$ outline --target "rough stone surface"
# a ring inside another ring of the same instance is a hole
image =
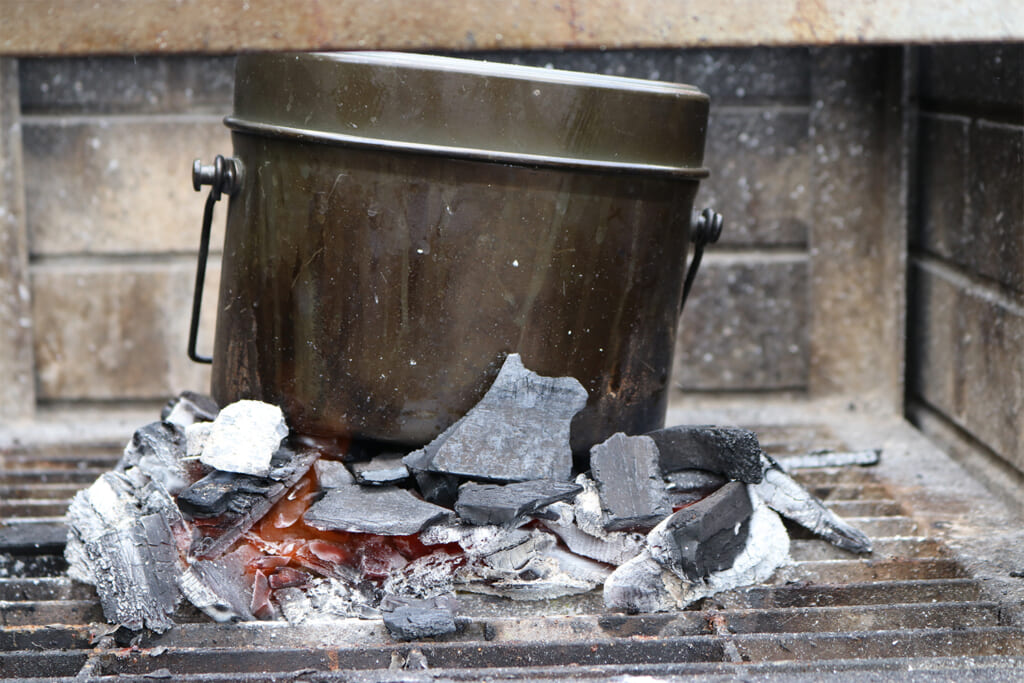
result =
[[[573,378],[546,378],[525,369],[518,354],[509,354],[491,387],[478,404],[423,450],[431,455],[427,470],[464,477],[505,482],[538,479],[567,480],[571,473],[572,455],[569,443],[569,428],[572,417],[584,407],[587,397],[585,389]]]
[[[427,526],[445,517],[450,511],[417,498],[407,490],[389,487],[368,487],[349,486],[330,490],[303,515],[307,524],[320,529],[384,535],[409,535],[419,533]]]
[[[671,513],[665,483],[661,476],[658,447],[649,436],[629,437],[622,433],[617,433],[591,449],[590,454],[591,473],[597,485],[602,508],[605,516],[603,527],[608,530],[650,528]]]
[[[258,401],[242,400],[224,407],[213,422],[200,457],[201,463],[219,470],[262,477],[269,476],[271,469],[271,459],[289,432],[280,407]]]
[[[804,253],[788,251],[769,255],[757,253],[729,254],[717,253],[713,244],[706,253],[678,329],[672,384],[686,391],[697,390],[803,389],[808,383],[809,324],[812,313],[807,295],[811,262]]]
[[[683,578],[693,581],[729,567],[746,545],[750,519],[753,509],[746,483],[730,482],[702,500],[674,513],[653,529],[647,536],[647,544],[653,558],[663,567]]]
[[[762,478],[761,450],[757,437],[752,431],[739,428],[704,426],[688,426],[680,425],[655,431],[648,434],[658,447],[661,469],[666,473],[680,470],[701,469],[725,476],[729,479],[752,483],[760,482]]]
[[[209,367],[191,362],[183,351],[188,334],[190,294],[195,274],[195,262],[113,263],[43,262],[33,268],[32,316],[35,327],[35,355],[40,399],[57,400],[165,399],[184,386],[209,386]],[[216,305],[205,306],[200,326],[200,351],[211,348],[216,314]],[[206,301],[215,301],[220,267],[211,262],[207,278]]]
[[[478,525],[498,525],[510,523],[555,502],[570,499],[583,490],[581,486],[572,483],[546,480],[537,480],[504,485],[467,483],[460,488],[454,510],[463,521]]]
[[[352,463],[351,467],[356,480],[359,484],[373,486],[394,485],[399,484],[409,479],[410,473],[408,469],[403,463],[404,454],[398,453],[387,453],[375,456],[369,461]]]

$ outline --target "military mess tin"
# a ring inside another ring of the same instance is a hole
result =
[[[678,315],[706,243],[716,241],[722,218],[709,209],[694,217],[693,204],[699,181],[709,174],[702,164],[709,100],[693,86],[431,56],[392,53],[244,54],[237,60],[234,111],[224,122],[232,130],[233,156],[194,168],[194,186],[211,185],[206,205],[188,353],[197,361],[196,338],[213,206],[223,193],[229,198],[212,366],[212,395],[221,404],[249,397],[282,405],[292,428],[311,435],[348,436],[415,446],[426,443],[473,406],[487,390],[507,353],[519,352],[526,367],[544,375],[576,377],[589,392],[589,402],[573,423],[573,449],[580,453],[618,431],[634,434],[657,428],[664,422]],[[687,247],[692,237],[696,249],[684,281]]]

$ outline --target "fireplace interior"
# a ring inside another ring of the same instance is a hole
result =
[[[668,424],[744,427],[831,511],[868,535],[874,551],[860,556],[841,549],[788,522],[791,559],[765,582],[703,598],[684,610],[635,614],[605,608],[599,591],[531,603],[462,593],[452,633],[398,642],[378,618],[292,624],[274,621],[215,623],[197,611],[164,633],[107,625],[96,590],[66,575],[66,513],[71,497],[116,465],[129,438],[181,390],[207,390],[209,369],[190,363],[184,353],[201,202],[190,186],[190,163],[230,147],[221,119],[231,108],[233,56],[238,50],[312,47],[301,28],[284,32],[286,44],[266,45],[252,36],[229,46],[119,41],[95,28],[56,46],[40,36],[0,40],[0,232],[6,246],[0,269],[0,366],[5,376],[0,395],[0,677],[256,680],[611,679],[626,675],[816,679],[824,673],[863,678],[921,675],[937,680],[1013,680],[1024,663],[1024,177],[1024,30],[1003,36],[971,22],[944,35],[864,29],[862,46],[842,35],[723,36],[698,45],[678,30],[664,39],[610,20],[608,33],[575,42],[506,28],[506,43],[456,36],[405,42],[391,33],[370,45],[695,84],[712,98],[705,159],[712,176],[702,183],[697,201],[726,215],[725,232],[708,252],[678,330]],[[876,463],[818,467],[791,458],[820,450],[881,453]],[[206,307],[199,347],[210,349],[215,311]],[[215,301],[218,253],[212,252],[206,300]],[[316,42],[341,49],[358,46],[352,37]]]

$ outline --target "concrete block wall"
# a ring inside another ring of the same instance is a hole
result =
[[[231,58],[142,57],[20,60],[19,71],[36,399],[43,405],[162,399],[183,389],[207,387],[207,369],[187,361],[184,351],[203,198],[191,189],[190,161],[231,151],[221,117],[230,111],[233,80]],[[487,58],[697,84],[711,96],[713,107],[705,157],[714,174],[701,189],[697,206],[711,206],[727,216],[723,240],[708,252],[681,327],[673,382],[685,392],[805,390],[808,379],[808,226],[810,211],[809,87],[810,53],[805,49],[719,49],[622,52],[541,52],[476,55]],[[200,347],[208,349],[212,335],[217,272],[212,258]],[[222,241],[223,208],[215,219],[214,246]]]
[[[911,416],[927,431],[956,442],[961,452],[987,453],[996,479],[1015,480],[1017,472],[1024,471],[1024,44],[923,47],[919,55],[919,141],[916,180],[918,202],[911,225],[908,317],[908,393]]]

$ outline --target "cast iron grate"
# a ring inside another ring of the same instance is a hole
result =
[[[395,644],[378,622],[356,620],[298,627],[267,622],[233,625],[206,624],[199,617],[162,635],[134,634],[106,626],[94,590],[64,577],[62,514],[72,494],[115,464],[120,447],[95,446],[88,448],[5,451],[0,460],[0,678],[83,677],[118,675],[139,679],[218,680],[320,679],[381,680],[402,676],[445,679],[564,678],[598,679],[620,675],[755,674],[793,679],[829,671],[860,672],[936,671],[957,677],[1005,674],[1024,664],[1024,631],[1007,625],[999,603],[986,599],[981,583],[965,572],[941,541],[929,535],[868,467],[797,471],[798,479],[872,538],[877,550],[867,559],[848,554],[793,528],[792,565],[782,568],[771,584],[719,595],[683,612],[649,615],[608,614],[596,594],[539,604],[470,596],[463,599],[458,633],[437,641]],[[768,451],[785,452],[786,444],[762,438]]]

